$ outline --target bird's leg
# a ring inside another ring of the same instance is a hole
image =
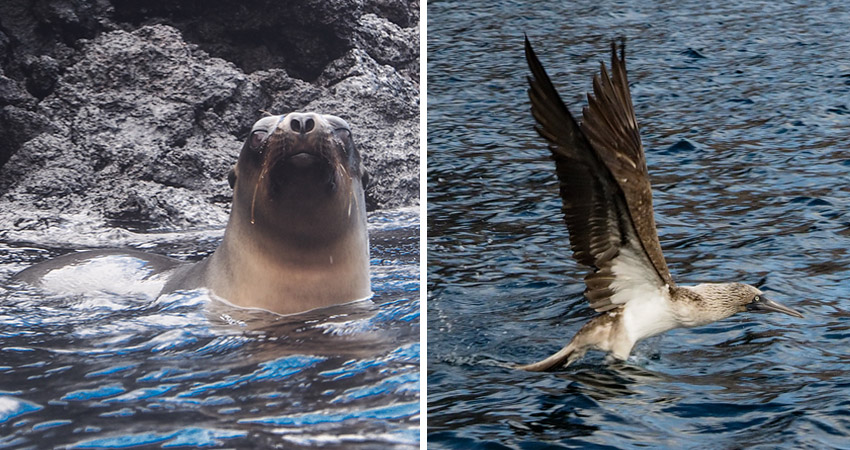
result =
[[[611,331],[618,328],[621,315],[619,309],[609,312],[603,313],[586,323],[565,347],[556,353],[541,361],[531,364],[517,367],[520,369],[530,371],[545,371],[567,366],[584,356],[588,350],[593,349],[609,352],[613,352],[612,356],[619,359],[624,359],[628,357],[628,351],[625,352],[625,357],[616,353],[615,348],[620,342],[612,339],[616,334]]]

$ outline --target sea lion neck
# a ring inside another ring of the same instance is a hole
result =
[[[205,269],[205,284],[215,294],[238,306],[261,308],[281,314],[289,314],[365,298],[371,294],[369,278],[369,244],[364,209],[357,211],[358,219],[349,231],[321,245],[315,244],[309,248],[302,243],[285,239],[275,241],[258,236],[257,229],[243,222],[240,226],[229,223],[223,242],[208,260]]]
[[[265,260],[264,264],[285,267],[295,266],[300,267],[321,267],[338,263],[353,258],[368,257],[368,239],[365,217],[363,221],[352,225],[348,232],[337,235],[332,240],[310,239],[303,240],[295,239],[290,236],[276,236],[271,233],[263,234],[251,225],[236,226],[228,225],[220,247],[217,252],[227,253],[228,257],[241,258],[250,258],[259,257]]]

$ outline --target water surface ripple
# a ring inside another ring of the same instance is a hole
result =
[[[234,309],[211,301],[203,291],[172,294],[155,300],[107,292],[70,296],[53,295],[7,283],[0,292],[0,448],[210,448],[419,448],[419,217],[415,209],[370,213],[371,260],[373,299],[293,316]],[[136,243],[121,243],[170,255],[201,255],[214,249],[222,230],[216,230],[217,240],[198,234],[135,235]],[[33,262],[65,250],[15,242],[0,243],[1,279]]]
[[[526,2],[473,0],[428,2],[428,448],[570,448],[591,445],[607,447],[729,448],[791,446],[797,448],[847,447],[850,440],[850,254],[850,42],[845,38],[850,12],[845,2],[685,1],[636,2],[558,1]],[[654,189],[655,212],[663,248],[673,276],[680,284],[736,280],[758,285],[776,299],[805,313],[804,320],[782,315],[740,315],[699,329],[677,330],[638,345],[629,362],[606,366],[598,353],[559,373],[533,374],[507,369],[505,364],[534,362],[558,350],[592,314],[582,297],[584,270],[572,260],[549,152],[533,130],[526,93],[523,33],[527,33],[567,103],[577,112],[612,38],[626,36],[630,83]]]

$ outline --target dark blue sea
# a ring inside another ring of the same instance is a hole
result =
[[[213,251],[222,237],[223,228],[182,232],[136,233],[118,229],[81,232],[71,227],[40,235],[4,233],[0,248],[0,448],[42,449],[187,448],[311,448],[334,449],[418,448],[420,414],[419,215],[418,208],[370,213],[372,299],[292,316],[232,308],[211,299],[203,290],[154,297],[115,290],[55,294],[9,282],[9,276],[33,263],[95,243],[108,247],[133,248],[195,261]],[[132,275],[133,267],[112,267],[113,272]]]
[[[850,38],[850,4],[845,2],[701,1],[463,1],[428,1],[428,356],[428,447],[433,449],[668,448],[850,448]],[[626,37],[629,78],[654,190],[655,213],[662,246],[677,283],[740,281],[760,286],[771,297],[806,314],[804,320],[780,314],[743,314],[700,328],[675,330],[639,344],[626,363],[605,364],[601,354],[589,354],[574,366],[552,373],[524,373],[506,366],[537,361],[560,349],[592,314],[582,296],[585,269],[573,261],[561,215],[554,167],[544,143],[533,131],[525,80],[522,34],[526,33],[570,109],[578,115],[601,61],[608,62],[610,40]]]

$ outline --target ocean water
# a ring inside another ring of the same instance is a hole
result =
[[[436,449],[513,448],[850,448],[850,145],[850,8],[845,2],[645,1],[428,1],[428,447]],[[555,373],[524,373],[506,366],[537,361],[560,349],[592,314],[582,296],[585,269],[573,261],[561,216],[554,166],[543,141],[534,132],[526,91],[527,69],[523,54],[523,33],[527,35],[571,111],[579,114],[600,62],[609,60],[609,44],[613,38],[626,37],[629,78],[654,190],[655,219],[670,270],[679,284],[738,281],[760,286],[769,296],[804,313],[803,319],[777,314],[743,314],[700,328],[676,330],[641,343],[625,363],[606,364],[599,352]]]
[[[6,239],[0,247],[0,448],[331,448],[418,448],[420,411],[419,274],[419,215],[417,209],[372,212],[369,217],[373,298],[369,300],[293,316],[234,309],[213,301],[202,290],[158,297],[107,290],[73,295],[56,295],[8,282],[10,275],[33,263],[70,250],[57,242],[94,240],[105,246],[133,248],[194,260],[214,251],[224,229],[179,233],[136,233],[106,232],[87,237],[73,233],[43,236],[40,242]]]

